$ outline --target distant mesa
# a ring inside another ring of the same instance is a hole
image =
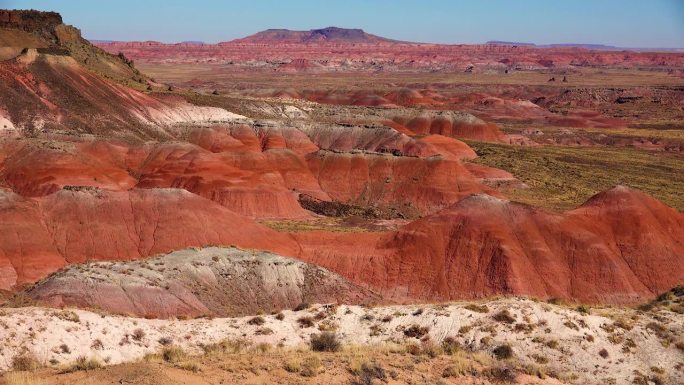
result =
[[[361,29],[353,29],[334,27],[329,27],[320,29],[314,29],[307,31],[296,31],[285,29],[270,29],[239,39],[232,42],[251,43],[271,43],[275,42],[286,43],[311,43],[324,42],[347,43],[399,43],[400,41],[390,39],[367,33]]]

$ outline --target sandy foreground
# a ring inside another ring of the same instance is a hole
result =
[[[345,348],[359,345],[375,347],[412,344],[439,343],[448,336],[457,340],[465,350],[495,356],[493,352],[498,346],[508,344],[512,347],[514,359],[521,364],[538,365],[569,382],[578,383],[631,383],[639,373],[648,375],[654,371],[661,377],[675,384],[684,382],[684,354],[680,344],[684,335],[684,317],[669,311],[643,312],[622,308],[590,309],[589,314],[571,308],[517,298],[505,298],[477,304],[459,303],[454,304],[369,307],[339,305],[312,305],[308,309],[254,317],[177,320],[144,319],[101,314],[83,310],[36,308],[3,309],[0,318],[0,369],[9,370],[14,356],[29,351],[48,366],[66,365],[82,356],[96,358],[109,365],[138,361],[147,354],[159,352],[165,344],[178,345],[190,353],[202,353],[201,346],[225,340],[244,340],[255,345],[263,343],[286,348],[302,348],[308,345],[311,334],[333,329]]]

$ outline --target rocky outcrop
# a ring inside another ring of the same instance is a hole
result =
[[[61,15],[55,12],[46,12],[31,10],[0,10],[0,27],[10,29],[16,29],[37,34],[43,37],[54,37],[55,29],[62,24],[62,19]]]
[[[325,269],[271,253],[227,248],[210,247],[202,249],[188,249],[139,261],[121,262],[100,262],[71,266],[42,280],[24,293],[37,302],[53,306],[75,306],[85,308],[96,308],[115,313],[156,318],[210,316],[238,316],[293,308],[302,303],[337,303],[354,304],[379,301],[380,297],[356,285]]]
[[[227,122],[245,118],[217,107],[195,106],[178,97],[154,97],[105,78],[87,69],[71,56],[44,52],[30,49],[16,59],[0,63],[0,108],[7,112],[8,117],[14,126],[20,127],[36,136],[40,132],[60,129],[74,132],[133,138],[167,138],[172,136],[167,127],[181,123],[189,124]]]

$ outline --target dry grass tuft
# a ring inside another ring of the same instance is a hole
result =
[[[429,331],[429,327],[422,326],[414,324],[404,330],[403,332],[406,337],[413,338],[420,338],[427,334]]]
[[[43,366],[38,360],[32,352],[26,352],[21,354],[17,355],[12,358],[11,365],[12,370],[17,371],[33,371],[38,369]]]
[[[321,361],[319,357],[315,355],[308,357],[304,359],[301,365],[300,374],[305,377],[314,377],[319,374],[322,365]]]
[[[9,372],[4,375],[4,381],[5,385],[47,385],[47,382],[43,379],[39,378],[35,375],[31,373],[23,372]]]
[[[171,345],[163,348],[161,354],[162,359],[166,362],[173,363],[177,363],[183,360],[187,357],[187,353],[180,347],[175,345]]]
[[[490,311],[488,307],[485,305],[469,304],[465,306],[465,309],[475,312],[480,313],[487,313]]]
[[[98,369],[102,367],[103,365],[101,361],[95,357],[91,357],[89,358],[84,356],[80,356],[71,364],[62,370],[62,373],[70,373],[78,371],[88,371]]]
[[[372,362],[364,361],[350,367],[350,372],[356,377],[351,380],[351,385],[371,385],[375,383],[387,383],[387,375],[385,369],[378,362]]]

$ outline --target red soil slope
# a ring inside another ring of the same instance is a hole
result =
[[[30,50],[17,58],[0,62],[0,111],[16,127],[31,132],[42,130],[64,129],[74,132],[124,136],[134,138],[167,138],[171,136],[166,127],[178,123],[204,123],[212,121],[227,121],[239,116],[218,108],[193,106],[178,97],[155,97],[112,81],[89,70],[67,54],[45,54]]]
[[[254,127],[234,125],[233,126],[189,129],[186,142],[130,144],[114,140],[67,139],[69,141],[0,140],[0,183],[26,198],[51,194],[67,186],[90,186],[112,191],[126,191],[132,188],[181,188],[214,201],[235,212],[249,217],[268,218],[303,218],[311,215],[299,205],[298,194],[304,194],[324,201],[335,200],[369,206],[411,206],[406,215],[426,214],[455,202],[465,194],[491,191],[479,183],[481,176],[473,176],[459,159],[476,157],[474,153],[466,144],[451,138],[430,136],[417,140],[387,128],[342,127],[299,130],[291,127]],[[317,157],[318,147],[311,139],[323,146],[344,152],[323,152]]]
[[[95,189],[86,189],[81,191],[62,191],[40,198],[23,198],[11,192],[0,189],[0,288],[7,289],[14,285],[33,282],[65,265],[93,260],[130,260],[192,246],[235,244],[245,248],[266,249],[286,255],[296,255],[298,248],[295,242],[287,235],[273,231],[206,199],[180,189],[137,189],[124,192],[108,192]]]
[[[394,233],[356,238],[348,235],[330,236],[321,242],[319,234],[301,234],[295,235],[304,246],[304,259],[331,269],[356,282],[363,283],[391,297],[400,299],[421,298],[428,300],[482,297],[502,293],[567,298],[593,302],[629,303],[641,301],[684,281],[684,215],[644,194],[624,187],[617,187],[594,197],[577,209],[561,214],[555,214],[484,195],[477,195],[463,200],[447,209],[412,223]]]
[[[460,162],[445,160],[440,157],[429,158],[405,157],[398,157],[386,155],[338,153],[325,151],[307,156],[310,169],[319,182],[322,189],[334,200],[363,206],[375,204],[393,206],[409,216],[436,211],[453,203],[472,193],[487,191],[494,194],[490,189],[480,184]]]

